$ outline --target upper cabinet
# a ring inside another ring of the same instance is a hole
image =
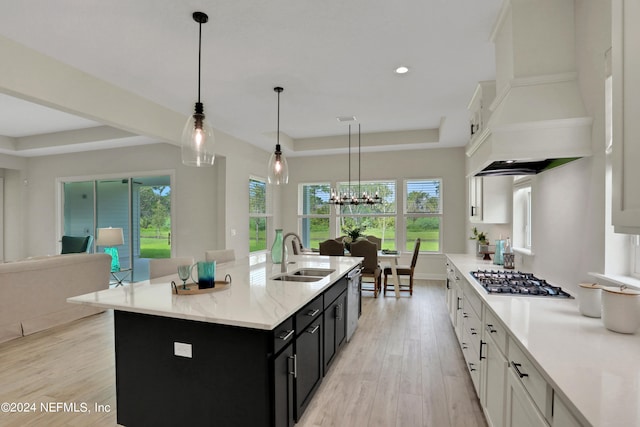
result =
[[[612,153],[613,167],[613,199],[612,214],[614,229],[619,233],[640,234],[640,192],[637,187],[640,180],[640,169],[638,165],[640,158],[640,119],[640,78],[640,51],[636,42],[640,39],[640,27],[637,22],[640,18],[640,2],[633,0],[612,0],[612,63],[613,85],[613,149]]]
[[[481,133],[487,129],[486,125],[487,125],[491,113],[489,107],[495,98],[496,92],[496,86],[495,81],[483,81],[478,83],[475,91],[468,106],[468,109],[470,113],[470,140],[474,141]]]
[[[513,176],[500,176],[498,177],[469,177],[469,204],[470,222],[475,223],[506,224],[511,222],[513,190]]]

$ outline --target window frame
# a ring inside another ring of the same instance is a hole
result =
[[[249,229],[248,238],[248,245],[249,255],[253,254],[266,253],[269,249],[269,237],[271,234],[271,220],[272,214],[270,213],[269,192],[269,187],[266,178],[250,175],[249,178],[248,208],[249,214],[249,226],[252,219],[256,218],[265,220],[265,248],[253,251],[251,249],[251,234]],[[264,212],[252,212],[251,193],[251,181],[255,181],[261,183],[264,187]]]
[[[310,247],[310,236],[307,236],[303,229],[303,223],[305,219],[316,219],[314,218],[328,219],[329,223],[328,229],[329,235],[327,238],[335,238],[332,234],[332,223],[336,220],[333,218],[331,206],[329,206],[329,212],[326,214],[312,214],[304,213],[304,203],[303,199],[304,195],[304,188],[312,186],[327,186],[328,189],[326,202],[327,204],[331,193],[332,183],[327,181],[328,182],[306,182],[298,184],[298,206],[297,211],[298,223],[297,227],[304,247]]]
[[[513,250],[521,252],[531,254],[533,253],[533,227],[532,223],[533,195],[533,188],[531,176],[519,176],[514,178],[513,189],[513,211],[512,215],[513,233]]]
[[[337,206],[335,213],[335,229],[336,237],[344,235],[341,226],[343,218],[352,218],[359,223],[365,218],[393,218],[395,223],[394,239],[383,239],[383,246],[385,241],[391,241],[393,248],[398,249],[398,191],[397,180],[393,179],[378,179],[374,180],[360,181],[359,185],[351,182],[351,190],[353,194],[357,195],[362,188],[366,188],[371,186],[375,186],[379,188],[383,185],[393,186],[393,211],[387,212],[360,212],[361,208],[368,205],[353,205]],[[335,186],[339,194],[349,186],[349,181],[337,181]],[[355,206],[356,212],[344,212],[347,206]],[[363,232],[364,235],[368,235],[366,228]]]
[[[426,245],[422,242],[419,252],[426,254],[443,254],[443,240],[444,209],[443,196],[443,177],[430,177],[428,178],[408,178],[403,180],[403,225],[404,247],[408,250],[407,245],[409,242],[407,238],[407,226],[409,218],[439,218],[438,251],[433,251],[425,250]],[[408,212],[409,203],[408,199],[409,195],[408,186],[410,182],[425,182],[428,181],[439,181],[439,212],[435,213],[427,212]]]

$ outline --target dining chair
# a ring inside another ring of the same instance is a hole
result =
[[[319,251],[320,255],[339,256],[344,256],[344,242],[333,239],[329,239],[319,243]]]
[[[362,283],[372,283],[372,288],[366,288],[361,286],[361,290],[372,291],[376,299],[381,290],[381,280],[382,270],[378,263],[378,256],[376,244],[365,239],[351,243],[350,252],[352,256],[364,257],[364,260],[362,264]],[[365,282],[365,278],[373,279],[373,282]]]
[[[400,291],[409,291],[411,296],[413,293],[414,273],[419,253],[421,240],[418,237],[415,242],[411,265],[397,265],[396,268],[397,278]],[[390,290],[393,290],[393,284],[388,285],[388,276],[393,274],[390,266],[386,266],[384,269],[384,283],[383,288],[384,295],[386,295],[387,287],[390,286]],[[409,285],[402,285],[401,283],[400,276],[409,276]]]
[[[371,242],[375,243],[377,247],[377,250],[381,250],[382,240],[382,239],[372,235],[368,235],[364,237]]]
[[[194,257],[175,257],[173,258],[165,258],[149,259],[149,279],[172,275],[177,275],[179,265],[194,265]]]
[[[221,250],[211,250],[205,251],[205,260],[210,262],[211,261],[215,261],[220,264],[229,262],[237,260],[236,259],[235,253],[234,249],[225,249]]]
[[[314,251],[310,248],[305,248],[302,243],[302,241],[298,235],[296,233],[295,238],[291,239],[291,243],[294,255],[305,254],[313,253]]]

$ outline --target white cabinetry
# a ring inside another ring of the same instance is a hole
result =
[[[489,107],[495,98],[496,94],[496,85],[495,81],[481,81],[478,84],[468,106],[468,109],[470,113],[470,139],[473,141],[486,130],[486,126],[489,120],[491,113]]]
[[[469,177],[469,203],[470,221],[473,223],[481,223],[502,224],[511,223],[513,190],[513,177],[509,176],[501,176],[497,177]]]
[[[447,262],[446,266],[447,270],[446,293],[446,298],[447,310],[454,329],[456,325],[456,320],[459,303],[458,302],[457,288],[458,288],[457,282],[459,279],[458,273],[451,264]]]
[[[613,222],[616,232],[640,234],[640,193],[637,189],[637,184],[640,180],[640,170],[637,166],[640,159],[640,119],[640,78],[640,52],[636,43],[640,38],[640,27],[638,23],[640,16],[640,2],[633,0],[612,0],[612,55],[613,89],[613,202],[612,210]]]
[[[471,278],[467,278],[468,271],[459,270],[451,260],[447,258],[447,280],[446,297],[447,309],[463,353],[471,379],[478,394],[483,411],[489,427],[525,427],[529,426],[576,427],[583,425],[572,411],[570,406],[553,388],[550,380],[518,340],[511,335],[503,322],[483,299]]]
[[[481,402],[489,427],[503,427],[505,415],[505,400],[506,376],[508,369],[508,363],[506,357],[506,332],[502,326],[488,309],[484,307],[483,339],[480,346],[484,348],[484,352],[480,352],[483,360],[481,377],[482,379]]]
[[[507,399],[505,427],[547,427],[548,425],[541,413],[536,409],[535,405],[520,381],[515,371],[510,369],[507,376]]]
[[[582,425],[571,413],[563,401],[559,398],[557,394],[554,394],[553,405],[553,420],[552,427],[581,427]]]

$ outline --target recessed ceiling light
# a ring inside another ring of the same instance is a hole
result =
[[[401,66],[395,69],[395,71],[396,74],[404,74],[408,73],[409,69],[409,68],[405,66]]]
[[[356,121],[356,117],[354,116],[341,116],[337,117],[337,119],[339,122],[343,122]]]

